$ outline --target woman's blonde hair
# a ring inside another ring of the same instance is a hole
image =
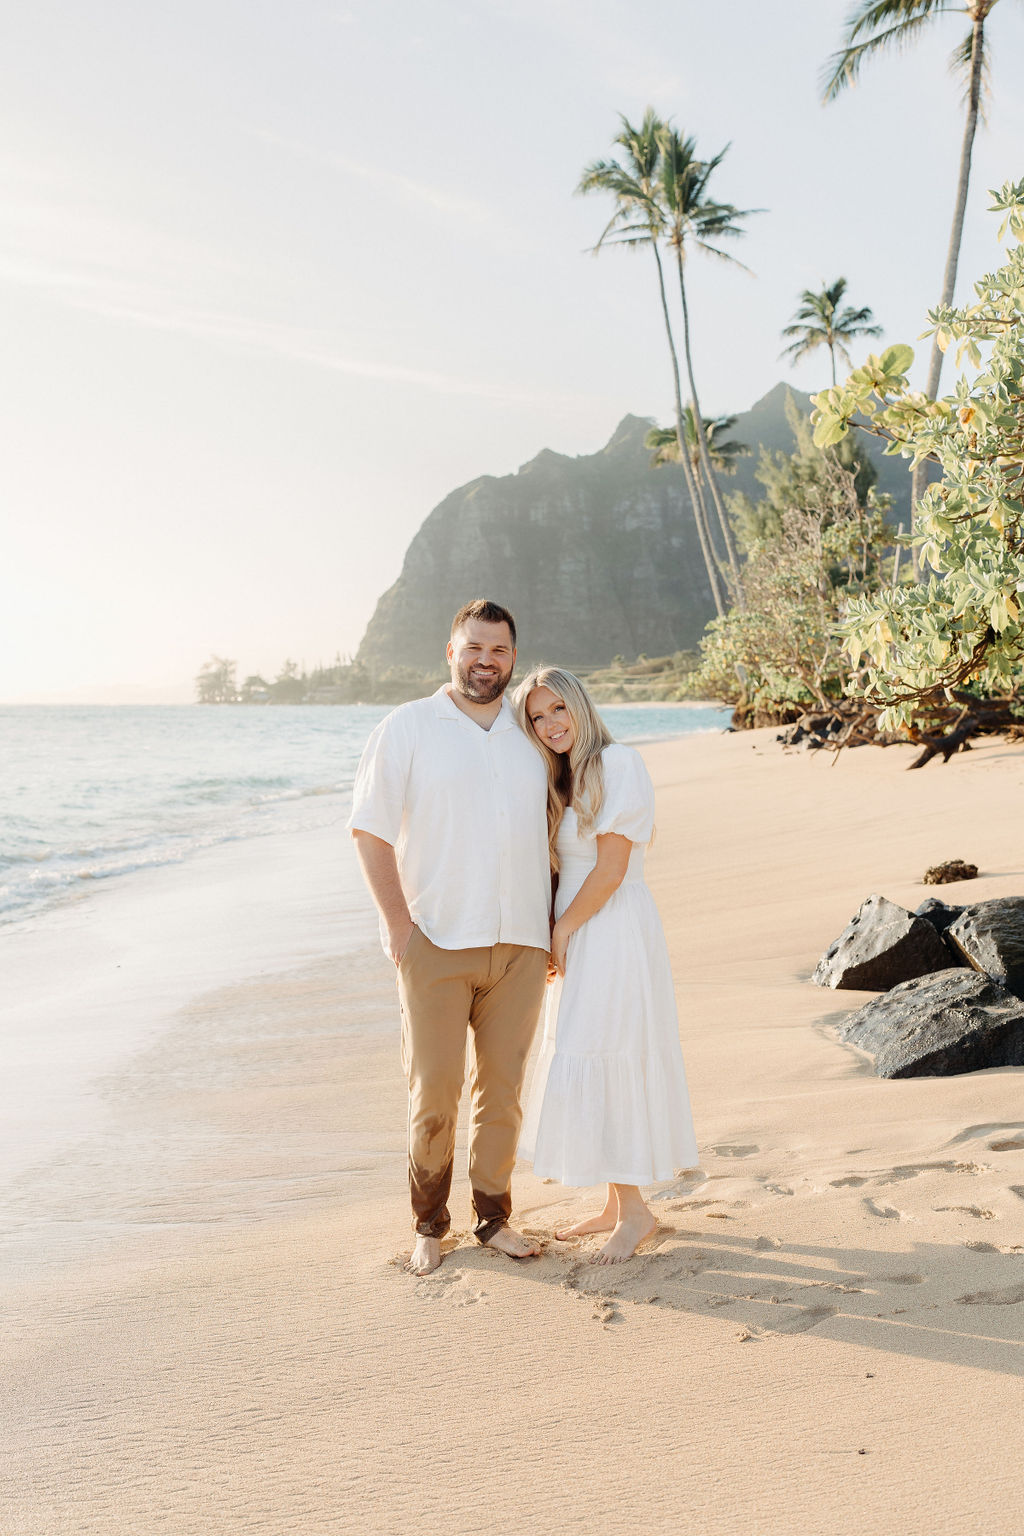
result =
[[[573,674],[560,668],[540,666],[529,673],[513,694],[513,703],[520,726],[545,759],[548,776],[548,799],[547,812],[550,863],[553,871],[559,868],[556,850],[557,835],[565,808],[570,804],[575,811],[580,832],[584,836],[592,830],[603,801],[604,781],[601,751],[614,741],[584,686]],[[564,702],[576,737],[569,753],[555,753],[540,740],[528,716],[527,703],[530,693],[545,686]]]

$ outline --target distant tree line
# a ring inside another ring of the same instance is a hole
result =
[[[365,702],[398,704],[434,691],[442,677],[408,667],[392,667],[378,673],[354,661],[344,662],[339,655],[331,666],[319,665],[308,671],[290,658],[284,662],[273,679],[250,673],[240,684],[237,679],[238,665],[235,660],[213,655],[203,665],[194,679],[197,703],[216,705],[242,705],[353,704]]]

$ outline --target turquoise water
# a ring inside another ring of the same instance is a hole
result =
[[[87,889],[87,883],[181,861],[202,848],[288,829],[336,825],[347,809],[356,766],[369,731],[389,711],[386,706],[218,708],[185,706],[0,706],[0,923],[23,919]],[[606,706],[602,711],[616,740],[643,742],[723,728],[729,712],[716,707],[652,706]]]

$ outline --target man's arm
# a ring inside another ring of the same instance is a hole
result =
[[[414,926],[401,884],[394,847],[386,841],[366,831],[354,829],[352,833],[364,878],[388,932],[388,953],[397,967],[409,942]]]

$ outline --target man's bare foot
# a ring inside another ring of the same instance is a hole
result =
[[[424,1277],[438,1268],[442,1259],[440,1239],[434,1237],[418,1235],[411,1255],[405,1266],[407,1271]]]
[[[608,1265],[624,1261],[633,1256],[637,1247],[657,1230],[657,1221],[646,1208],[639,1212],[620,1219],[607,1243],[602,1247],[593,1262],[598,1265]]]
[[[484,1245],[498,1250],[516,1259],[539,1255],[543,1250],[536,1241],[528,1239],[508,1226],[502,1226],[496,1230]]]
[[[569,1227],[556,1229],[555,1236],[559,1241],[588,1234],[614,1230],[618,1220],[618,1205],[614,1199],[610,1199],[603,1210],[597,1215],[583,1220]]]

